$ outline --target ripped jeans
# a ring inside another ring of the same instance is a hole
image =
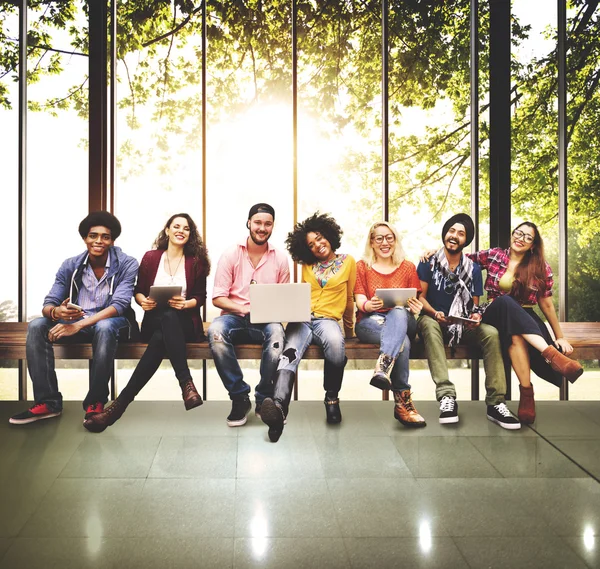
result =
[[[262,344],[262,355],[260,369],[260,380],[255,389],[256,404],[261,404],[265,397],[273,397],[273,377],[277,368],[278,360],[284,346],[284,332],[281,323],[251,324],[249,318],[231,314],[225,314],[214,319],[208,330],[208,340],[217,371],[232,400],[243,399],[251,390],[250,386],[243,380],[243,374],[238,362],[233,345],[243,343]]]
[[[328,318],[317,318],[313,317],[310,322],[289,323],[286,329],[286,340],[284,348],[279,360],[278,370],[287,370],[296,373],[299,364],[308,346],[312,343],[322,348],[325,361],[324,386],[325,391],[338,392],[341,387],[343,372],[346,363],[345,350],[345,340],[338,321]],[[338,370],[337,374],[333,371],[328,373],[329,370]]]

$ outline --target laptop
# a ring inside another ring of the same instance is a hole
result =
[[[311,318],[310,304],[311,300],[311,289],[309,283],[293,283],[288,284],[251,284],[249,288],[250,306],[250,323],[287,322],[309,322]]]

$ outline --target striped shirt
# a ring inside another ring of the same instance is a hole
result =
[[[110,256],[108,254],[104,273],[100,279],[97,279],[93,269],[89,263],[86,263],[82,276],[82,285],[78,295],[78,305],[81,306],[85,313],[85,317],[91,316],[104,309],[107,305],[111,286],[111,282],[107,277],[110,265]]]

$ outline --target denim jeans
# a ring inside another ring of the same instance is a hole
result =
[[[104,319],[72,336],[64,338],[60,343],[73,343],[92,342],[93,359],[90,365],[89,378],[89,391],[83,402],[84,410],[88,405],[99,402],[107,403],[109,392],[108,384],[112,373],[118,340],[119,330],[128,328],[128,321],[124,316]],[[28,366],[33,385],[35,403],[46,403],[51,411],[62,411],[62,396],[58,389],[58,384],[55,368],[53,345],[48,338],[48,331],[58,323],[46,318],[39,318],[29,323],[26,344],[26,353]]]
[[[408,382],[409,372],[410,341],[407,335],[408,320],[409,316],[406,310],[400,306],[385,313],[371,313],[362,317],[355,327],[357,336],[361,342],[380,344],[380,352],[396,359],[390,378],[394,391],[411,390]]]
[[[506,379],[499,335],[497,330],[493,326],[483,323],[471,330],[464,329],[461,341],[467,344],[479,346],[483,353],[484,368],[485,372],[486,405],[495,405],[505,401],[506,387]],[[425,315],[421,315],[418,322],[419,333],[423,340],[430,371],[432,378],[436,384],[436,397],[439,401],[443,396],[451,396],[456,397],[456,390],[454,384],[450,381],[444,345],[444,335],[442,327],[432,317]]]
[[[299,364],[308,346],[313,343],[323,349],[325,361],[324,386],[325,391],[336,392],[340,391],[343,374],[343,369],[347,360],[345,356],[345,341],[339,324],[336,320],[328,318],[312,318],[310,322],[289,323],[286,329],[286,340],[284,348],[279,360],[278,370],[287,370],[296,373]]]
[[[148,346],[138,363],[128,383],[119,395],[120,399],[131,402],[148,382],[156,372],[165,356],[169,358],[177,379],[180,384],[192,378],[188,365],[186,351],[186,341],[194,341],[194,325],[188,312],[167,307],[163,309],[156,309],[145,313],[142,328],[141,339],[148,342]]]
[[[241,343],[262,344],[262,354],[260,370],[260,380],[255,389],[256,404],[261,404],[265,397],[273,397],[273,377],[277,368],[278,359],[283,349],[284,341],[284,332],[281,323],[251,324],[249,318],[231,314],[225,314],[216,318],[211,324],[208,331],[208,340],[217,371],[231,399],[243,399],[250,391],[250,387],[243,379],[243,375],[235,353],[234,345]]]

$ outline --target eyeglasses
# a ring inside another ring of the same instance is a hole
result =
[[[382,244],[384,240],[388,243],[393,243],[395,240],[395,236],[392,234],[388,234],[384,236],[379,235],[374,237],[373,236],[373,241],[378,244]]]
[[[528,234],[526,234],[520,230],[518,230],[518,229],[513,231],[512,235],[517,239],[525,241],[527,243],[533,243],[535,238]]]
[[[444,291],[446,294],[453,295],[455,294],[457,285],[459,278],[457,274],[450,271],[447,275],[445,280]]]

